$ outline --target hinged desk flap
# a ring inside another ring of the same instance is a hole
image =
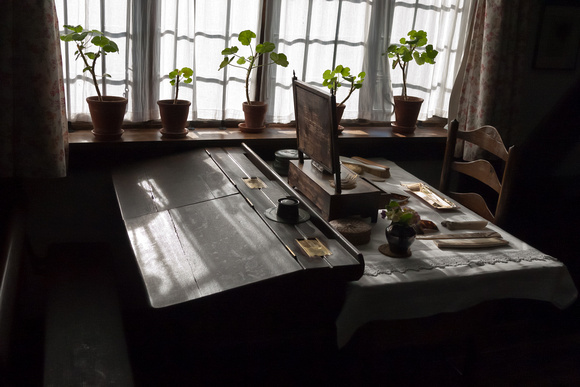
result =
[[[246,203],[242,195],[234,195],[126,220],[126,227],[153,307],[163,307],[191,300],[302,270],[300,266],[258,216]]]
[[[239,193],[219,168],[203,150],[174,154],[158,158],[149,159],[117,169],[113,173],[113,179],[123,218],[128,219],[169,209],[235,194]]]

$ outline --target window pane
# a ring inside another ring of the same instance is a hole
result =
[[[85,2],[75,1],[55,0],[62,34],[64,31],[63,24],[80,25],[87,29],[95,29],[101,31],[118,45],[120,53],[112,53],[98,59],[95,68],[102,94],[121,96],[126,95],[127,87],[127,80],[128,58],[126,54],[127,50],[127,4],[116,0],[106,0]],[[75,54],[76,48],[73,43],[60,42],[63,58],[66,96],[69,119],[85,121],[89,120],[86,98],[97,94],[91,78],[88,72],[82,73],[85,66],[81,59],[75,60]],[[101,75],[105,73],[110,74],[109,78],[102,79]]]
[[[249,48],[241,45],[237,38],[240,31],[248,29],[255,33],[259,32],[259,21],[261,9],[260,0],[231,1],[221,0],[196,1],[195,24],[195,40],[196,46],[195,55],[196,97],[194,103],[198,112],[198,118],[205,119],[243,119],[242,104],[245,99],[245,70],[229,66],[219,71],[220,64],[223,59],[221,52],[225,47],[238,46],[240,55],[246,56],[250,55]],[[257,41],[253,39],[251,46],[255,47]],[[250,90],[255,90],[255,83]]]
[[[98,80],[104,94],[128,96],[129,100],[127,120],[145,121],[159,118],[156,100],[174,98],[175,88],[169,84],[168,73],[176,68],[191,67],[195,71],[193,84],[180,84],[179,98],[193,102],[189,119],[243,119],[242,102],[246,100],[245,86],[246,70],[229,66],[219,71],[223,48],[238,45],[240,55],[249,56],[251,51],[237,40],[237,33],[246,29],[259,33],[261,19],[265,20],[265,40],[273,42],[277,51],[287,55],[290,65],[286,68],[274,65],[263,67],[260,98],[269,103],[268,122],[288,122],[294,119],[291,81],[294,71],[298,78],[322,89],[322,72],[339,64],[349,67],[355,76],[361,71],[371,71],[362,89],[354,92],[348,100],[344,118],[369,118],[390,119],[391,78],[394,96],[400,94],[402,84],[400,70],[390,70],[390,62],[382,54],[390,42],[396,42],[412,28],[427,30],[429,41],[439,52],[435,66],[410,64],[408,80],[409,93],[425,99],[419,119],[435,114],[445,116],[455,74],[460,62],[466,15],[463,0],[398,0],[394,2],[381,2],[374,0],[319,1],[315,0],[267,0],[264,16],[261,0],[157,0],[128,1],[109,0],[73,1],[55,0],[60,24],[82,25],[86,28],[101,30],[118,44],[120,53],[108,55],[97,63],[97,74],[108,73],[112,77]],[[74,44],[62,42],[68,114],[71,120],[89,120],[86,97],[97,94],[88,73],[83,73],[84,63],[75,60]],[[258,72],[254,71],[251,78],[250,98],[254,100],[257,90]],[[346,86],[338,89],[337,100],[342,101],[349,91]],[[374,40],[369,42],[371,33]]]

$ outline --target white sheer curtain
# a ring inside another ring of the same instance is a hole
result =
[[[125,0],[55,0],[61,24],[82,24],[85,28],[102,30],[119,45],[120,53],[107,55],[102,63],[111,77],[106,79],[104,89],[107,95],[125,95],[130,99],[126,119],[139,122],[159,119],[156,100],[172,98],[174,91],[168,80],[168,73],[175,68],[190,67],[194,68],[194,83],[180,87],[180,98],[192,101],[190,119],[208,120],[243,119],[241,107],[244,97],[244,70],[229,67],[218,72],[222,48],[237,44],[244,56],[247,48],[239,44],[237,34],[246,28],[256,32],[258,37],[276,44],[276,51],[286,53],[290,63],[287,68],[273,65],[265,67],[258,83],[258,71],[253,72],[252,93],[259,91],[259,98],[269,103],[267,122],[289,122],[294,119],[291,85],[292,74],[313,85],[322,87],[322,72],[339,64],[350,67],[352,73],[367,72],[364,87],[350,97],[343,117],[387,121],[391,119],[391,98],[401,92],[401,77],[398,70],[392,71],[386,56],[382,55],[390,43],[397,41],[413,28],[426,30],[430,41],[440,52],[435,66],[411,66],[408,80],[410,93],[425,99],[419,119],[434,115],[447,116],[449,96],[462,53],[462,40],[468,15],[465,9],[472,0],[334,0]],[[61,43],[64,54],[68,117],[72,120],[89,120],[85,97],[95,94],[90,79],[82,74],[82,64],[74,59],[75,47]],[[336,97],[343,98],[347,91],[342,87]]]
[[[129,48],[131,25],[130,21],[131,1],[121,2],[117,0],[85,1],[75,0],[56,0],[55,3],[62,33],[64,24],[73,25],[81,25],[86,28],[105,31],[107,36],[115,41],[119,48],[119,53],[110,54],[100,60],[96,67],[97,74],[107,73],[112,76],[104,81],[100,80],[101,87],[103,94],[114,96],[127,96],[132,97],[129,93],[129,87],[132,80],[129,76],[129,69],[133,66]],[[97,95],[89,74],[83,74],[84,65],[81,60],[75,60],[76,47],[74,44],[61,42],[61,51],[63,55],[63,61],[68,120],[79,121],[90,121],[86,97]],[[132,115],[128,114],[127,118],[132,120]]]
[[[269,120],[287,122],[294,118],[291,85],[292,73],[295,72],[298,79],[322,88],[322,74],[327,69],[331,69],[340,64],[351,69],[351,73],[355,75],[362,71],[365,57],[365,44],[370,25],[373,2],[367,1],[357,1],[276,0],[268,2],[267,25],[265,40],[273,41],[288,57],[291,64],[286,68],[269,67],[266,72],[265,85],[263,98],[275,101],[274,108],[269,110]],[[360,93],[356,92],[347,101],[343,118],[357,118]],[[348,91],[345,86],[337,91],[337,101],[344,99]]]
[[[461,64],[465,38],[469,20],[469,10],[472,0],[397,0],[395,4],[391,35],[391,42],[396,43],[412,29],[427,31],[428,41],[439,51],[435,65],[427,65],[419,66],[414,63],[410,64],[407,82],[408,94],[425,99],[418,119],[422,120],[435,115],[447,118],[450,97],[457,72]],[[402,88],[402,74],[398,68],[391,72],[392,87],[395,95],[400,95]]]

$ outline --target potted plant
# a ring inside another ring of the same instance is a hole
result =
[[[336,109],[337,121],[339,124],[346,106],[345,103],[350,97],[354,91],[361,88],[365,78],[366,74],[365,72],[361,72],[356,76],[350,74],[350,68],[339,65],[332,71],[329,69],[323,72],[323,86],[327,86],[332,92],[336,96],[338,88],[342,86],[342,82],[346,82],[350,83],[349,92],[342,102],[336,104]]]
[[[247,132],[255,132],[263,130],[266,112],[268,107],[266,103],[258,101],[251,101],[250,97],[249,86],[251,72],[256,68],[276,64],[286,68],[289,63],[285,54],[273,52],[275,48],[274,44],[270,42],[259,43],[254,49],[251,45],[252,39],[256,38],[256,34],[250,30],[246,30],[239,33],[238,39],[242,45],[250,47],[250,55],[246,57],[238,55],[239,50],[237,46],[233,46],[222,50],[221,54],[225,56],[219,67],[220,70],[228,65],[246,70],[245,88],[246,90],[246,102],[243,103],[243,109],[246,122],[239,125],[240,129]],[[262,57],[263,63],[260,63],[260,57],[269,53],[269,57]],[[238,58],[234,63],[234,58]]]
[[[101,55],[105,56],[109,53],[119,52],[117,44],[103,35],[100,31],[94,30],[86,30],[81,26],[64,25],[64,28],[72,32],[60,36],[61,40],[67,42],[75,42],[77,49],[75,53],[77,59],[81,58],[85,66],[83,72],[89,71],[98,96],[91,96],[86,99],[88,104],[93,126],[93,133],[97,139],[113,139],[120,138],[124,131],[121,128],[127,105],[127,98],[111,96],[103,96],[99,88],[97,77],[95,71],[95,66]],[[102,77],[108,77],[108,74],[103,74]],[[94,51],[89,51],[94,47]]]
[[[386,228],[385,233],[390,251],[393,255],[400,256],[410,256],[410,247],[415,240],[416,236],[416,231],[414,227],[420,220],[420,217],[416,211],[408,207],[402,207],[396,200],[391,200],[384,210],[381,211],[381,217],[391,220],[391,224]]]
[[[394,96],[395,112],[395,123],[392,130],[399,133],[413,133],[416,127],[417,119],[423,100],[424,99],[417,97],[412,97],[407,95],[407,81],[408,67],[411,61],[415,61],[418,65],[429,64],[435,64],[434,60],[438,53],[431,44],[427,45],[427,33],[422,30],[412,30],[407,34],[410,39],[400,38],[400,44],[391,44],[383,55],[387,54],[389,58],[393,59],[392,66],[393,71],[398,65],[402,72],[403,85],[402,96]],[[423,52],[416,51],[420,47],[426,47]]]
[[[173,99],[161,100],[157,101],[159,108],[162,124],[161,132],[163,137],[174,138],[178,138],[185,137],[189,131],[186,126],[191,102],[186,100],[182,100],[178,99],[179,87],[180,81],[189,84],[192,82],[193,70],[187,66],[180,69],[175,69],[169,73],[170,84],[175,87],[175,94]]]

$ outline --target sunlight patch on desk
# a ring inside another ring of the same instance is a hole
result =
[[[200,293],[194,276],[191,269],[183,260],[185,254],[180,242],[174,231],[173,221],[168,212],[164,211],[132,219],[126,221],[128,233],[136,257],[150,297],[150,302],[153,307],[161,307],[173,304],[173,300],[189,297],[194,298],[199,297]]]
[[[368,133],[365,132],[361,130],[345,129],[343,132],[343,133],[352,135],[363,136],[367,136],[368,138]]]

